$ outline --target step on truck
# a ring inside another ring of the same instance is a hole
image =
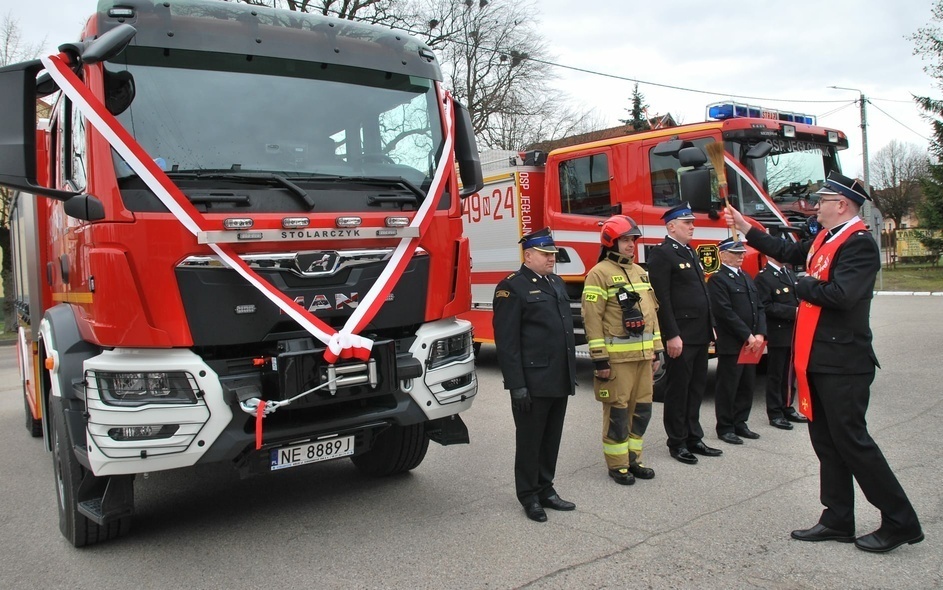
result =
[[[584,276],[596,264],[600,250],[599,232],[603,221],[614,214],[630,215],[643,233],[637,243],[636,261],[645,267],[648,249],[661,244],[666,234],[662,214],[684,200],[690,203],[696,217],[693,245],[708,275],[720,266],[716,243],[730,235],[720,212],[722,204],[716,173],[707,155],[709,144],[721,142],[730,202],[757,223],[793,234],[804,227],[809,210],[808,197],[822,186],[830,170],[840,171],[838,152],[849,147],[846,135],[839,131],[818,126],[812,116],[729,102],[709,105],[705,122],[648,131],[554,149],[548,153],[535,150],[526,152],[494,151],[481,154],[485,186],[463,202],[465,228],[472,247],[472,310],[462,316],[473,322],[475,346],[493,342],[492,303],[495,284],[521,266],[520,236],[548,226],[560,251],[555,272],[563,278],[573,305],[578,345],[586,341],[579,315]],[[759,253],[749,247],[743,268],[753,276],[766,263]],[[803,210],[784,214],[779,205],[801,202]],[[662,384],[663,369],[656,377],[656,397]]]
[[[244,474],[277,471],[344,456],[372,476],[412,470],[422,462],[430,440],[445,444],[469,442],[460,414],[471,406],[476,390],[470,323],[456,317],[470,308],[469,245],[463,234],[461,199],[481,187],[481,170],[468,112],[444,90],[439,65],[427,45],[394,30],[314,15],[208,0],[102,0],[76,42],[62,44],[58,53],[0,69],[0,183],[12,190],[12,233],[18,344],[27,427],[52,453],[61,533],[76,547],[106,541],[130,529],[136,474],[227,462]]]

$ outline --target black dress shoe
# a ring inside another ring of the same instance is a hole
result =
[[[696,464],[698,461],[697,457],[692,454],[688,449],[681,447],[683,448],[671,449],[669,450],[670,456],[676,459],[680,462],[687,464]]]
[[[690,452],[704,456],[713,457],[721,456],[724,452],[720,449],[714,448],[708,446],[701,441],[687,447]]]
[[[654,478],[655,474],[654,470],[639,463],[630,464],[629,470],[636,478],[641,479],[649,480]]]
[[[635,483],[635,475],[629,471],[629,468],[621,467],[623,468],[613,469],[609,470],[609,476],[617,483],[621,485],[631,485]]]
[[[528,518],[537,522],[547,522],[547,516],[544,510],[541,506],[540,503],[535,501],[524,505],[524,511]]]
[[[784,415],[785,419],[791,422],[800,423],[808,423],[808,419],[800,414],[795,410],[790,408],[784,411]]]
[[[792,424],[788,420],[784,418],[775,418],[770,420],[770,425],[777,428],[785,430],[792,430],[793,428]]]
[[[886,530],[882,527],[867,535],[861,537],[855,540],[855,546],[859,549],[870,552],[882,553],[890,551],[904,544],[915,544],[924,540],[924,535],[918,526],[915,530],[907,531],[894,531]]]
[[[733,433],[728,432],[718,435],[718,438],[722,441],[731,444],[742,445],[743,441],[740,437]]]
[[[749,439],[759,439],[761,435],[750,430],[747,426],[743,426],[735,429],[735,434],[741,437]]]
[[[560,511],[570,511],[575,510],[576,507],[575,503],[563,500],[559,495],[554,494],[546,498],[540,500],[539,502],[542,507]]]
[[[811,528],[792,531],[791,536],[794,539],[813,542],[832,540],[839,542],[848,543],[855,540],[854,533],[841,531],[829,528],[821,524],[817,524]]]

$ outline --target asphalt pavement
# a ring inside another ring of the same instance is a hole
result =
[[[618,487],[607,475],[601,449],[601,411],[591,392],[591,364],[581,360],[578,394],[571,399],[556,480],[561,496],[578,504],[576,512],[550,512],[547,524],[527,521],[513,492],[513,423],[492,347],[484,346],[479,361],[480,394],[464,417],[472,437],[470,446],[431,447],[425,462],[409,474],[378,480],[362,477],[347,459],[244,480],[223,465],[141,476],[135,484],[137,514],[131,534],[113,542],[76,551],[58,533],[50,457],[25,430],[13,347],[0,348],[0,486],[0,588],[409,588],[832,589],[921,589],[943,587],[943,484],[943,396],[943,296],[876,297],[871,315],[877,354],[882,364],[872,390],[869,426],[920,515],[927,540],[886,554],[868,554],[850,544],[798,542],[789,538],[790,530],[809,527],[819,519],[818,466],[804,425],[792,431],[776,430],[766,423],[762,379],[758,380],[750,426],[762,436],[741,446],[724,445],[713,433],[713,394],[704,403],[701,414],[707,444],[723,448],[725,454],[688,467],[668,457],[659,403],[645,439],[645,463],[656,470],[656,479]],[[868,533],[880,524],[880,515],[858,492],[857,533]]]

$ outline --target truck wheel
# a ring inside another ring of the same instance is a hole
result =
[[[429,440],[425,432],[424,423],[407,426],[399,426],[394,424],[377,436],[372,449],[365,453],[351,457],[352,462],[362,472],[370,476],[379,477],[387,476],[412,470],[420,464],[424,458],[428,448]]]
[[[28,401],[26,388],[24,383],[23,388],[23,394],[25,418],[25,422],[26,428],[30,435],[35,438],[42,437],[43,433],[42,420],[38,420],[33,418]]]
[[[86,471],[75,458],[61,405],[58,400],[52,399],[50,404],[51,416],[53,422],[52,437],[53,464],[58,504],[59,528],[64,537],[75,547],[82,547],[115,538],[130,530],[131,517],[126,517],[104,525],[99,525],[78,512],[76,495]]]
[[[663,403],[665,392],[667,379],[666,378],[666,353],[662,352],[656,354],[661,361],[658,371],[653,376],[653,402]]]

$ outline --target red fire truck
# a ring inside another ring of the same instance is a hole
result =
[[[468,112],[445,92],[438,63],[427,45],[394,30],[312,15],[209,0],[102,0],[77,42],[60,46],[60,54],[0,69],[0,183],[14,190],[12,222],[20,364],[29,431],[44,438],[53,458],[61,532],[76,547],[124,534],[131,522],[135,474],[213,463],[228,463],[246,474],[275,471],[344,456],[368,474],[385,475],[412,469],[423,460],[430,439],[443,444],[469,442],[460,413],[470,407],[476,392],[470,322],[456,318],[470,306],[468,238],[463,237],[460,182],[469,193],[481,188],[481,170]],[[37,127],[36,100],[47,95],[54,101],[50,121]]]
[[[705,145],[723,141],[726,178],[734,205],[766,227],[789,226],[806,221],[805,213],[787,217],[776,204],[784,199],[802,200],[822,186],[829,171],[840,170],[838,152],[849,146],[844,133],[815,125],[814,117],[735,103],[710,104],[707,122],[649,131],[542,152],[498,152],[482,154],[485,188],[464,201],[466,232],[472,247],[472,310],[464,316],[473,322],[476,345],[493,342],[491,306],[495,284],[521,265],[520,236],[548,225],[560,250],[555,271],[565,279],[576,314],[579,310],[584,276],[596,262],[600,251],[599,232],[603,220],[617,212],[631,216],[639,225],[642,235],[638,242],[637,261],[644,266],[648,249],[664,241],[665,229],[661,216],[668,208],[687,200],[697,216],[693,243],[708,274],[720,267],[716,243],[730,235],[720,212],[716,175],[707,159]],[[753,275],[761,268],[759,254],[750,248],[743,267]],[[577,339],[582,335],[581,322],[577,322]]]

